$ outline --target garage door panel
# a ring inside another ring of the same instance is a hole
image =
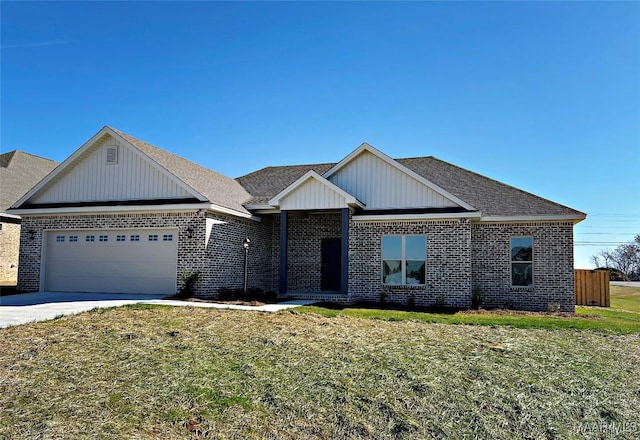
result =
[[[177,231],[170,229],[141,229],[139,230],[114,230],[48,231],[45,263],[45,289],[52,291],[107,292],[165,294],[174,294],[176,289],[177,245]],[[158,241],[148,241],[148,235],[158,236]],[[95,241],[86,241],[85,236],[93,236]],[[131,241],[131,236],[139,237],[139,241]],[[162,241],[165,235],[173,240]],[[74,241],[69,241],[69,236],[76,237]],[[116,241],[119,235],[123,241]]]

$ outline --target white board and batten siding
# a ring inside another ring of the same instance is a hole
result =
[[[335,191],[326,185],[315,179],[310,178],[283,199],[280,202],[280,210],[305,210],[328,209],[340,209],[348,206],[346,202],[345,197]]]
[[[194,196],[165,174],[148,158],[140,152],[106,134],[90,149],[86,152],[86,156],[80,157],[78,162],[46,188],[42,193],[30,202],[34,203],[49,203],[124,200],[149,200],[193,197]],[[108,163],[107,158],[110,147],[117,147],[115,163]]]
[[[436,208],[457,207],[458,205],[401,170],[391,165],[367,151],[364,151],[344,167],[327,179],[334,184],[364,203],[367,209],[395,209],[427,207]]]
[[[42,285],[46,291],[69,292],[133,293],[140,294],[172,294],[176,292],[177,269],[178,228],[146,228],[144,229],[97,229],[46,231]]]

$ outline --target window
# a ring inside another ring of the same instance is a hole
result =
[[[130,237],[130,241],[134,242],[135,241],[140,241],[140,236],[138,235],[131,235]]]
[[[56,242],[64,242],[65,240],[65,236],[56,236]]]
[[[107,242],[108,240],[108,236],[106,235],[100,235],[99,237],[99,241],[102,242]]]
[[[382,275],[384,284],[395,285],[424,285],[426,280],[426,237],[418,235],[392,235],[394,236],[382,236]]]
[[[148,239],[148,241],[158,241],[158,235],[156,234],[149,234]]]
[[[122,242],[126,241],[126,236],[124,235],[117,235],[116,237],[116,241],[118,242]]]
[[[77,242],[78,240],[78,236],[72,235],[70,236],[69,237],[69,242]]]
[[[163,241],[173,241],[173,235],[171,234],[164,234],[163,237]]]
[[[533,237],[512,237],[510,241],[511,275],[512,286],[521,287],[533,286]]]
[[[85,241],[88,242],[94,242],[95,240],[95,236],[93,235],[88,235],[85,237]]]

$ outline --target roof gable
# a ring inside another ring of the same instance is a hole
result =
[[[251,214],[241,205],[251,197],[236,181],[110,127],[104,127],[95,135],[75,152],[55,171],[16,204],[16,208],[22,207],[26,204],[91,202],[121,200],[175,200],[209,202],[214,206],[244,216]],[[106,148],[114,146],[118,148],[118,164],[106,164]]]
[[[481,213],[484,220],[505,221],[509,219],[523,219],[540,220],[567,219],[578,221],[585,218],[585,214],[579,211],[543,198],[433,157],[414,157],[416,158],[394,159],[400,165],[419,175],[475,208]],[[259,207],[267,205],[269,200],[301,176],[311,169],[323,174],[337,167],[338,164],[327,163],[290,166],[272,166],[248,174],[237,179],[253,196],[250,204]],[[372,208],[367,203],[367,209]]]
[[[476,210],[474,207],[425,178],[417,174],[368,144],[363,144],[326,172],[323,176],[339,187],[353,194],[367,205],[367,209],[448,208],[463,208],[467,210]]]
[[[281,210],[300,210],[323,209],[338,209],[353,206],[363,207],[363,204],[350,194],[325,179],[313,170],[310,170],[274,197],[269,203],[274,206],[279,206]]]
[[[152,145],[113,128],[114,132],[118,134],[156,162],[166,170],[197,191],[214,205],[231,210],[244,216],[251,216],[243,205],[251,199],[251,195],[234,179],[221,174]]]
[[[39,184],[19,205],[65,204],[70,203],[142,200],[185,199],[206,200],[204,196],[194,190],[161,167],[109,128],[105,127],[63,162],[59,168]],[[109,163],[107,157],[109,151],[115,151],[115,163]]]

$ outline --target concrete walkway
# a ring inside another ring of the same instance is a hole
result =
[[[0,328],[33,322],[49,320],[62,316],[70,315],[98,308],[116,307],[131,304],[152,304],[174,306],[183,306],[268,312],[274,312],[304,305],[308,305],[314,302],[310,300],[297,300],[259,306],[250,306],[168,300],[163,299],[165,295],[108,294],[92,293],[74,293],[41,292],[4,296],[0,296]]]

